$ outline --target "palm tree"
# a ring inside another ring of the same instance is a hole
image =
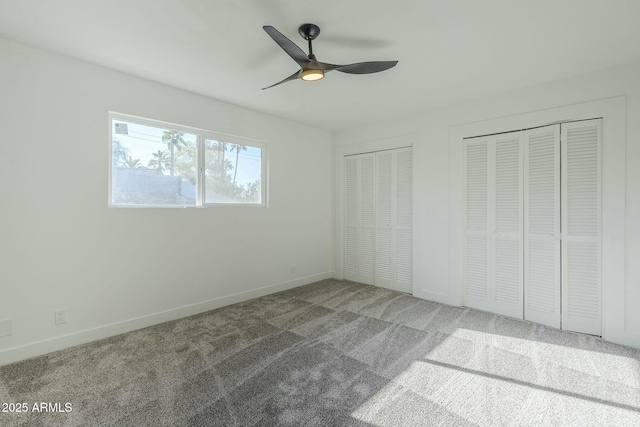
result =
[[[159,150],[155,153],[152,153],[153,158],[148,162],[148,167],[156,169],[161,175],[171,164],[170,160],[168,157],[168,152]]]
[[[223,142],[218,142],[217,146],[219,151],[221,152],[221,156],[219,156],[220,172],[220,177],[224,182],[226,175],[227,161],[225,161],[225,155],[227,148],[227,143]]]
[[[252,183],[247,183],[246,188],[242,185],[242,194],[241,196],[244,201],[251,202],[261,202],[261,179],[257,179]]]
[[[112,142],[112,165],[115,169],[119,163],[125,162],[128,154],[128,149],[122,145],[122,144],[118,139],[114,138]]]
[[[142,167],[142,164],[140,163],[140,159],[134,159],[130,156],[129,155],[127,159],[122,161],[121,163],[122,167],[127,168],[138,168]]]
[[[170,151],[170,175],[173,176],[175,175],[175,149],[183,146],[187,146],[187,142],[183,138],[184,134],[182,132],[174,131],[164,131],[162,138],[162,141],[168,144],[168,147]]]
[[[232,152],[235,150],[236,154],[236,158],[234,171],[233,184],[231,185],[235,186],[237,173],[238,164],[239,156],[240,151],[245,151],[247,150],[247,146],[242,145],[238,144],[233,144],[230,151]]]

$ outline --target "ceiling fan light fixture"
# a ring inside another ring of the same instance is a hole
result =
[[[320,80],[324,78],[324,72],[323,70],[311,69],[306,69],[308,70],[303,70],[301,73],[300,78],[305,81],[316,81]]]

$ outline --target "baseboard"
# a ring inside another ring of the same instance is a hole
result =
[[[422,291],[414,288],[413,296],[414,297],[436,302],[452,306],[460,306],[460,304],[456,301],[454,299],[451,295],[431,292]]]
[[[279,292],[315,282],[321,280],[332,278],[333,272],[326,272],[320,274],[298,278],[293,280],[209,300],[131,319],[73,333],[1,351],[0,356],[0,366],[42,355],[55,351],[113,336],[162,323],[186,317],[229,305],[259,297]]]

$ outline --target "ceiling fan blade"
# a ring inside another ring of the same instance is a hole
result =
[[[338,66],[335,70],[346,73],[353,74],[367,74],[379,72],[389,69],[395,66],[399,61],[374,61],[372,62],[365,62],[350,64],[351,65]]]
[[[317,68],[322,70],[326,72],[337,69],[341,67],[345,67],[345,65],[338,65],[316,61],[310,61],[307,67],[313,69]]]
[[[273,27],[271,26],[263,26],[263,28],[272,39],[290,56],[302,67],[309,62],[309,60],[306,54],[303,50]]]
[[[299,78],[300,74],[300,70],[299,70],[295,72],[295,73],[279,82],[276,83],[270,86],[261,89],[264,90],[270,88],[289,81],[294,80]]]

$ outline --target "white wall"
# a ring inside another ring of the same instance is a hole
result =
[[[330,133],[103,68],[0,39],[0,294],[0,319],[13,319],[14,335],[0,338],[0,365],[52,350],[176,318],[331,276],[333,165]],[[199,209],[120,209],[107,207],[109,110],[261,140],[269,145],[269,208],[230,207]],[[67,308],[68,324],[54,326],[54,309]]]
[[[334,134],[335,152],[344,152],[352,143],[364,147],[375,146],[379,140],[402,139],[404,135],[418,133],[417,141],[414,145],[414,295],[423,297],[435,296],[437,300],[458,305],[459,281],[450,280],[450,232],[451,220],[450,199],[460,196],[451,192],[450,163],[460,159],[450,159],[450,132],[461,125],[511,116],[623,95],[626,100],[626,241],[618,241],[618,245],[626,245],[624,295],[625,308],[618,314],[625,331],[618,331],[624,338],[617,341],[640,347],[640,280],[640,170],[637,166],[640,159],[640,92],[640,64],[632,64],[578,76],[449,107],[395,119],[365,127],[346,130]],[[338,249],[334,261],[336,275],[340,275],[342,263]],[[336,202],[336,222],[340,220],[340,198]],[[336,242],[340,243],[340,232],[336,229]],[[341,180],[336,179],[336,187],[342,186]],[[338,187],[335,194],[341,194]]]

